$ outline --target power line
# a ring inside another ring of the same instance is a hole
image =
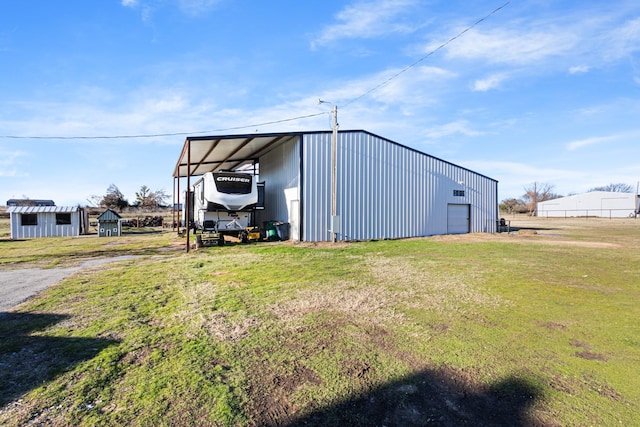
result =
[[[508,1],[500,6],[459,33],[425,55],[413,63],[407,66],[386,80],[343,105],[343,107],[347,106],[365,97],[375,91],[386,85],[407,71],[442,49],[484,21],[508,5],[512,1]]]
[[[183,132],[152,134],[124,135],[100,136],[28,136],[6,135],[0,135],[0,138],[13,139],[48,139],[65,140],[98,139],[122,139],[145,138],[153,138],[175,136],[181,136],[211,133],[242,129],[253,127],[257,127],[281,123],[309,118],[326,114],[326,112],[321,112],[307,115],[284,119],[242,126],[215,129],[190,132]]]
[[[46,139],[67,140],[100,139],[133,139],[152,138],[201,134],[221,132],[257,127],[287,122],[293,121],[329,114],[328,112],[322,112],[307,115],[242,126],[214,129],[201,131],[152,134],[101,136],[29,136],[7,135],[0,135],[0,138],[11,139]],[[512,2],[509,0],[469,26],[413,63],[407,66],[384,81],[358,96],[352,99],[342,106],[343,108],[354,103],[386,85],[442,49],[465,34],[469,31],[501,10]]]

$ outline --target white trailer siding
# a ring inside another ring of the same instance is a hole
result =
[[[338,133],[337,166],[337,212],[341,239],[358,240],[399,238],[447,234],[448,204],[470,204],[469,232],[494,232],[496,228],[497,212],[497,181],[469,170],[363,131],[351,131]],[[331,132],[323,133],[303,134],[303,169],[302,190],[303,198],[302,239],[309,241],[324,241],[330,239],[331,201]]]
[[[60,237],[77,236],[83,233],[83,210],[77,207],[43,206],[36,206],[32,207],[9,207],[11,230],[11,239],[21,239],[47,237]]]
[[[537,215],[540,217],[585,217],[590,216],[594,217],[617,218],[629,217],[634,215],[638,208],[638,196],[633,193],[607,192],[602,191],[596,191],[575,195],[537,203]]]

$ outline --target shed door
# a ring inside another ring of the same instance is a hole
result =
[[[466,204],[449,204],[447,211],[447,234],[462,234],[469,233],[470,229],[470,205]]]

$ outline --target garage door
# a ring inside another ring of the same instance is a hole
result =
[[[470,205],[466,204],[449,204],[447,211],[447,234],[460,234],[469,233],[470,229]]]

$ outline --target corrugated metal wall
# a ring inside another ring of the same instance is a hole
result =
[[[56,212],[42,212],[36,213],[37,217],[37,225],[29,226],[21,226],[21,217],[22,213],[11,213],[11,239],[18,239],[34,238],[47,237],[61,237],[76,236],[80,235],[80,231],[79,212],[70,212],[71,218],[71,224],[65,225],[56,225]]]
[[[292,231],[296,232],[299,222],[299,217],[300,185],[300,137],[296,136],[290,140],[278,146],[260,158],[260,180],[265,182],[265,210],[257,212],[258,223],[273,220],[292,223]],[[299,236],[292,232],[291,239],[298,240]]]
[[[337,213],[340,218],[341,232],[340,239],[357,240],[411,237],[441,234],[447,234],[447,204],[470,204],[470,232],[495,232],[497,216],[497,182],[492,179],[377,136],[361,131],[338,132],[338,193]],[[330,239],[331,197],[331,132],[307,134],[303,136],[303,199],[302,240],[311,241],[325,241]]]

